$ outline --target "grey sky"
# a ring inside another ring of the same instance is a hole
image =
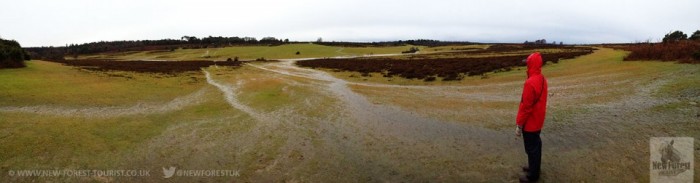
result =
[[[671,30],[680,30],[688,34],[700,28],[700,0],[587,0],[568,1],[560,0],[501,0],[479,1],[457,0],[344,0],[340,1],[320,0],[250,0],[228,1],[205,0],[195,1],[165,0],[121,0],[117,1],[95,0],[0,0],[0,37],[17,40],[24,46],[60,45],[107,40],[124,40],[178,38],[184,35],[198,36],[250,36],[260,38],[266,36],[296,40],[314,40],[319,37],[329,41],[375,41],[405,39],[428,39],[491,42],[520,42],[544,38],[550,41],[562,41],[569,43],[635,42],[649,40],[656,41]]]

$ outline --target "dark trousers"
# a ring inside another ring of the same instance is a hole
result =
[[[542,143],[540,137],[540,132],[528,132],[524,131],[522,132],[524,142],[525,150],[527,154],[528,158],[528,163],[529,171],[526,176],[531,180],[538,180],[540,173],[541,155]]]

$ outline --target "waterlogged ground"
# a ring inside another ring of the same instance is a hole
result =
[[[95,181],[99,182],[154,181],[190,182],[194,181],[315,182],[515,182],[520,173],[518,167],[526,163],[522,140],[513,135],[513,125],[524,77],[524,70],[492,74],[486,79],[471,77],[459,82],[429,83],[396,79],[354,77],[355,73],[336,73],[297,67],[294,59],[267,63],[250,63],[238,68],[212,67],[184,76],[160,80],[142,79],[153,77],[136,75],[130,79],[104,77],[97,73],[67,69],[61,73],[102,78],[114,83],[92,88],[125,86],[131,88],[133,83],[149,83],[154,86],[138,94],[107,93],[104,97],[124,97],[124,101],[87,102],[78,100],[65,104],[41,94],[35,97],[46,97],[49,102],[21,101],[0,100],[0,143],[4,145],[0,150],[1,179],[8,181]],[[543,182],[646,182],[649,178],[649,138],[669,136],[700,137],[700,86],[699,65],[652,62],[621,62],[624,52],[602,49],[590,55],[546,66],[543,72],[548,78],[550,90],[548,115],[543,132]],[[150,177],[13,177],[6,174],[9,169],[48,169],[52,168],[81,169],[151,169]],[[162,167],[185,169],[235,169],[241,175],[236,177],[181,177],[163,178]],[[700,143],[695,139],[695,156],[699,157]],[[9,91],[6,96],[24,96],[18,92]],[[82,96],[80,91],[74,91],[69,98]],[[695,172],[695,180],[700,180],[699,174]]]

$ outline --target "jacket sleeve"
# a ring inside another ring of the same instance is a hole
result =
[[[534,108],[533,104],[535,103],[535,92],[536,92],[533,87],[529,82],[526,82],[524,86],[520,104],[516,120],[516,125],[521,126],[524,128],[524,124],[532,115],[533,110]]]

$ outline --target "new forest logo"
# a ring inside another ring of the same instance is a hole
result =
[[[694,160],[693,151],[693,138],[685,137],[653,137],[650,141],[650,182],[693,182],[693,164]]]

